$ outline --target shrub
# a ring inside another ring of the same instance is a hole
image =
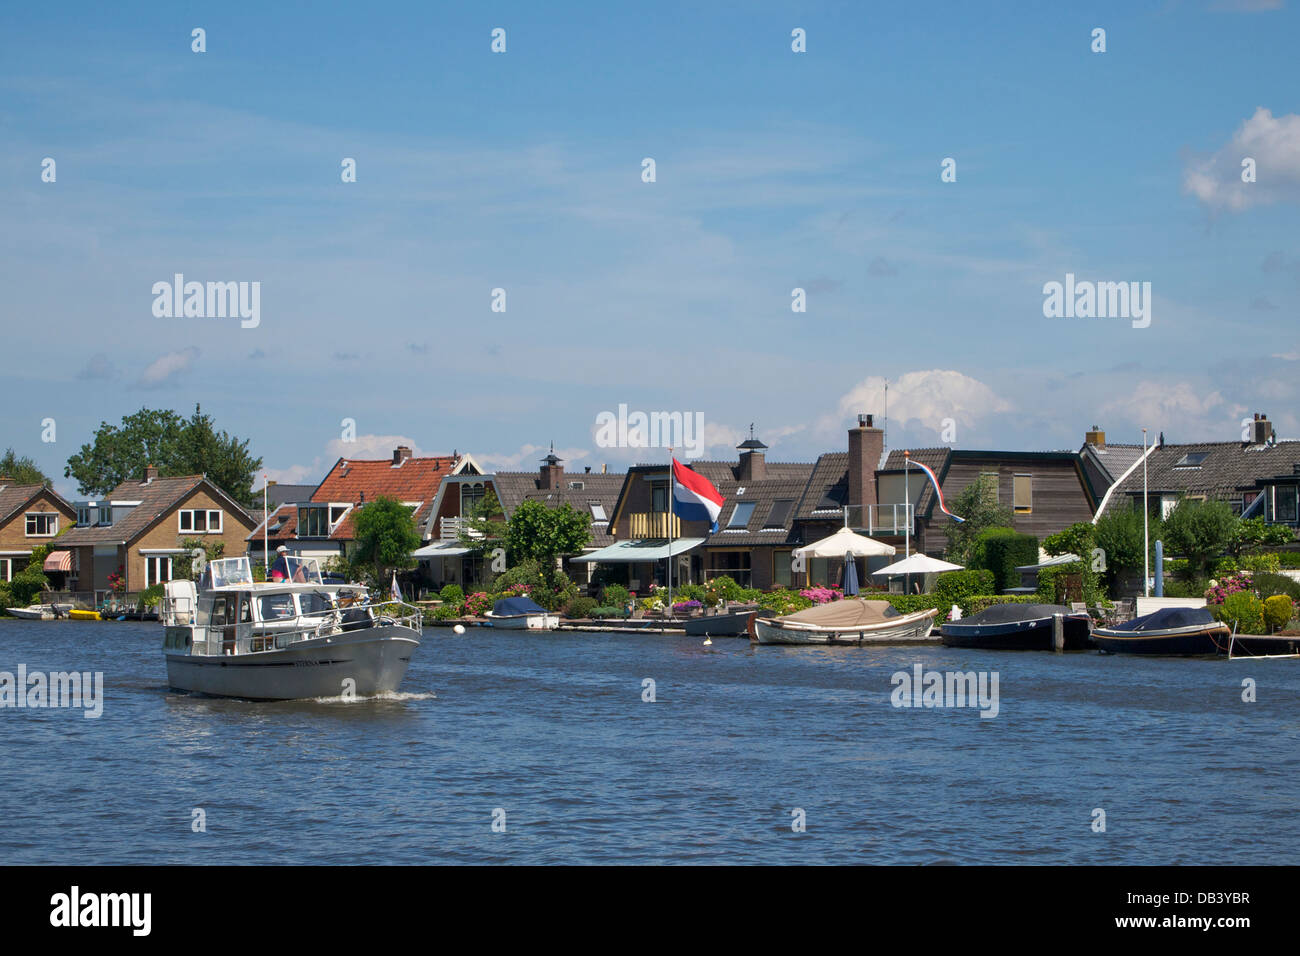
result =
[[[1240,563],[1241,569],[1255,573],[1265,572],[1270,573],[1275,573],[1281,570],[1280,556],[1276,554],[1257,554],[1243,556]]]
[[[690,613],[702,609],[703,605],[700,601],[694,600],[686,600],[688,601],[676,602],[672,605],[674,613]]]
[[[624,614],[624,609],[607,606],[600,606],[592,609],[589,616],[594,619],[603,619],[620,617]]]
[[[1185,580],[1177,578],[1171,578],[1164,581],[1163,594],[1167,597],[1190,598],[1205,597],[1209,584],[1208,579],[1200,578],[1194,578],[1190,580]]]
[[[1279,552],[1278,556],[1281,567],[1289,569],[1300,569],[1300,552],[1296,551]]]
[[[932,593],[939,602],[940,606],[956,604],[960,605],[972,595],[994,593],[995,579],[993,573],[986,569],[968,569],[964,570],[944,572],[936,578]]]
[[[443,621],[457,618],[461,616],[461,608],[460,604],[451,602],[445,602],[425,612],[424,618],[426,623],[433,621]]]
[[[604,606],[626,607],[630,597],[629,589],[618,583],[605,584],[601,597]]]
[[[1253,592],[1254,585],[1251,574],[1234,574],[1217,581],[1212,581],[1204,594],[1207,604],[1215,605],[1224,603],[1227,597],[1240,592]]]
[[[1040,603],[1037,595],[976,595],[969,598],[966,604],[962,606],[964,616],[970,616],[997,604],[1025,604]]]
[[[465,596],[463,590],[459,585],[452,583],[444,586],[439,593],[439,598],[444,602],[458,605],[463,602]]]
[[[149,587],[140,592],[139,601],[144,607],[152,608],[160,606],[165,590],[165,585],[160,583],[149,586]]]
[[[41,591],[48,589],[49,583],[43,572],[33,564],[13,575],[9,583],[10,601],[12,606],[19,607],[25,607],[33,603]]]
[[[13,601],[7,582],[0,582],[0,616],[6,616],[6,609],[11,606],[16,606]]]
[[[699,584],[681,584],[674,586],[673,591],[674,599],[680,599],[684,601],[697,601],[702,605],[706,596],[706,590],[704,586]]]
[[[739,595],[736,600],[742,603],[756,603],[763,593],[760,589],[752,588],[744,588],[739,590]]]
[[[842,596],[839,591],[826,588],[815,587],[801,590],[798,593],[809,600],[812,604],[824,604],[841,598]]]
[[[724,575],[711,579],[705,586],[705,603],[713,606],[728,601],[740,601],[743,590],[731,577]]]
[[[1037,564],[1039,554],[1038,539],[1032,535],[1020,533],[1010,528],[988,528],[977,537],[969,564],[970,568],[990,570],[994,576],[994,587],[999,591],[1018,586],[1020,579],[1016,567]]]
[[[1268,573],[1261,573],[1253,576],[1254,589],[1263,600],[1275,595],[1287,595],[1296,603],[1300,603],[1300,583],[1287,575]]]
[[[1292,617],[1295,607],[1291,597],[1284,594],[1277,594],[1263,600],[1263,615],[1265,623],[1270,631],[1280,630],[1286,626]]]
[[[788,589],[779,589],[759,596],[758,603],[761,608],[777,615],[788,614],[811,607],[813,602],[799,593]]]
[[[572,618],[587,618],[592,616],[592,612],[598,607],[598,602],[594,599],[588,597],[580,596],[570,601],[564,611],[565,616]]]
[[[464,602],[463,609],[464,614],[470,616],[481,616],[493,607],[493,599],[485,592],[475,592],[467,597]]]
[[[1038,587],[1034,596],[1036,600],[1045,603],[1059,603],[1066,600],[1065,593],[1070,582],[1062,579],[1078,576],[1082,587],[1083,562],[1080,561],[1043,569],[1038,573]]]
[[[1222,604],[1209,605],[1209,609],[1216,619],[1231,625],[1235,624],[1239,633],[1258,634],[1264,633],[1264,624],[1263,603],[1250,591],[1240,591],[1228,595]]]

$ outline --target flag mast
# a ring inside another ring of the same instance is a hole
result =
[[[672,600],[673,556],[672,552],[674,511],[675,507],[675,482],[673,448],[669,445],[670,458],[668,492],[668,512],[666,517],[668,542],[667,567],[667,579],[668,599],[666,610],[665,620],[671,620],[673,608]]]

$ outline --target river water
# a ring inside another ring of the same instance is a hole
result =
[[[746,640],[640,635],[426,631],[399,695],[389,699],[266,704],[195,697],[168,690],[158,624],[22,621],[0,622],[0,672],[100,671],[104,682],[103,716],[87,720],[80,709],[0,708],[0,850],[6,863],[847,863],[1294,864],[1300,853],[1300,661],[1243,662],[917,648],[752,648]],[[998,714],[989,720],[974,707],[894,707],[894,673],[923,670],[998,673]],[[1255,681],[1255,702],[1242,701],[1247,679]]]

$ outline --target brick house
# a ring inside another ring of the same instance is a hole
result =
[[[33,548],[43,545],[54,544],[57,536],[75,521],[76,511],[72,504],[48,486],[37,484],[17,485],[10,478],[0,476],[0,581],[7,581],[28,565]],[[62,557],[51,554],[46,563],[52,575],[65,573],[54,568],[62,563]]]
[[[204,475],[159,478],[155,466],[146,466],[141,479],[122,482],[105,498],[76,502],[75,526],[58,540],[59,549],[70,553],[68,590],[99,593],[110,591],[109,574],[124,574],[126,592],[135,593],[173,578],[173,558],[186,552],[181,543],[186,539],[197,539],[209,546],[221,542],[226,558],[245,554],[245,538],[255,523],[243,507]]]

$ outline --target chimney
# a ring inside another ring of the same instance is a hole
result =
[[[542,465],[539,471],[539,490],[546,490],[558,489],[562,485],[564,470],[562,464],[562,460],[555,455],[553,441],[548,456],[542,460]]]
[[[1253,433],[1252,437],[1255,444],[1267,444],[1274,438],[1272,424],[1264,413],[1256,413],[1252,423]]]
[[[877,504],[876,473],[884,448],[883,431],[874,426],[873,414],[858,414],[858,426],[848,430],[848,506],[867,506]]]
[[[766,445],[754,437],[754,426],[751,422],[749,438],[736,447],[741,451],[737,475],[737,480],[744,481],[753,481],[762,480],[767,477],[765,455]]]
[[[1093,446],[1100,449],[1105,447],[1105,432],[1099,429],[1097,425],[1093,425],[1091,429],[1085,433],[1085,444]]]
[[[412,449],[408,446],[402,445],[396,447],[393,452],[392,465],[395,467],[400,466],[406,460],[412,456]]]
[[[146,464],[143,474],[142,483],[150,483],[158,477],[158,470],[157,466],[150,464]]]
[[[584,473],[586,474],[590,474],[591,472],[591,466],[585,466],[584,469]]]
[[[13,477],[6,475],[0,475],[0,485],[6,485],[13,481]]]

